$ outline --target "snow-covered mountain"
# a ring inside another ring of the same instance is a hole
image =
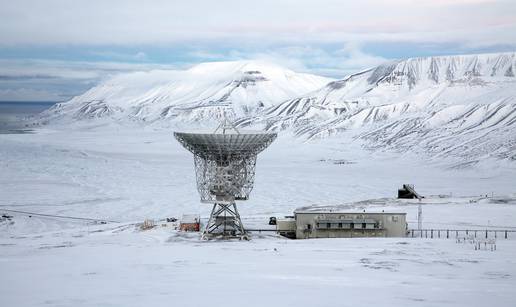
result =
[[[261,125],[270,130],[292,129],[295,134],[310,139],[324,137],[344,132],[354,132],[356,138],[365,140],[368,147],[375,149],[389,148],[402,151],[408,150],[421,151],[435,157],[454,155],[466,158],[467,163],[474,163],[482,157],[491,156],[516,160],[516,53],[491,54],[414,58],[388,63],[350,76],[342,80],[331,82],[321,89],[268,108],[258,117],[249,118],[239,121],[240,126]]]
[[[187,70],[162,70],[124,74],[116,76],[65,103],[60,103],[42,115],[46,120],[65,119],[84,119],[104,117],[111,117],[115,119],[124,119],[129,118],[146,121],[164,120],[186,122],[203,122],[219,118],[224,110],[229,118],[256,115],[260,110],[320,88],[333,79],[307,74],[297,73],[269,63],[254,61],[236,61],[234,62],[216,62],[200,64]]]
[[[516,160],[516,53],[511,53],[414,58],[390,62],[349,76],[337,81],[322,77],[297,73],[268,63],[248,61],[205,63],[183,71],[162,71],[138,72],[116,76],[67,102],[59,104],[44,113],[42,119],[49,122],[58,119],[72,120],[108,117],[117,120],[131,119],[148,122],[165,122],[211,126],[225,113],[230,118],[236,118],[239,127],[254,126],[276,131],[289,130],[301,138],[310,139],[326,137],[344,132],[350,133],[353,138],[364,140],[367,147],[376,150],[392,150],[418,152],[437,158],[456,156],[467,165],[488,157]]]

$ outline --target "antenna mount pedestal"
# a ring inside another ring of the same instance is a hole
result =
[[[245,230],[236,206],[235,201],[228,204],[220,203],[214,203],[209,220],[202,235],[203,240],[219,236],[226,239],[229,238],[238,238],[248,240],[249,236]]]

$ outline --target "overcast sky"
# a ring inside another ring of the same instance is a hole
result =
[[[126,71],[165,68],[185,68],[200,62],[247,59],[259,59],[275,62],[297,71],[308,72],[337,78],[394,59],[419,56],[516,51],[516,1],[476,0],[392,0],[381,1],[363,0],[358,1],[328,0],[271,0],[249,1],[223,0],[154,1],[48,0],[42,1],[0,0],[0,100],[66,100],[113,74]]]

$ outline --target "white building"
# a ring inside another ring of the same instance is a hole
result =
[[[407,232],[406,213],[368,212],[333,211],[329,210],[318,211],[308,210],[299,210],[294,212],[294,218],[278,220],[277,227],[279,233],[288,237],[294,237],[298,239],[319,238],[341,238],[364,237],[405,237]]]

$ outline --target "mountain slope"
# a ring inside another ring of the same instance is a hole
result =
[[[153,121],[162,119],[192,122],[201,122],[220,117],[223,112],[227,112],[229,117],[236,117],[253,115],[260,110],[291,98],[302,95],[321,87],[332,79],[306,74],[297,73],[268,63],[245,61],[235,62],[224,62],[204,63],[183,71],[160,71],[138,72],[116,76],[65,103],[59,104],[42,115],[51,121],[58,118],[71,119],[84,119],[104,117],[112,117],[118,119],[130,118],[147,121]]]
[[[516,57],[514,53],[416,58],[388,63],[350,76],[342,80],[332,82],[321,89],[264,110],[261,116],[238,121],[240,126],[260,125],[269,130],[292,129],[296,135],[311,139],[324,137],[346,131],[356,132],[356,137],[366,141],[366,146],[376,150],[387,148],[403,151],[407,150],[420,151],[435,157],[453,155],[465,158],[473,163],[482,157],[491,156],[516,160],[516,79],[514,73],[516,69]]]
[[[337,81],[312,75],[300,74],[266,63],[245,61],[235,62],[203,63],[185,71],[153,71],[119,75],[66,102],[57,105],[43,114],[42,118],[47,121],[88,119],[105,117],[116,120],[130,119],[148,122],[166,122],[212,126],[225,112],[229,118],[237,118],[237,125],[241,127],[254,126],[277,131],[288,129],[298,136],[307,139],[316,139],[346,132],[372,150],[389,150],[420,153],[439,159],[443,157],[457,157],[462,165],[470,165],[488,157],[516,161],[516,53],[489,54],[414,58],[390,62],[349,76]]]

